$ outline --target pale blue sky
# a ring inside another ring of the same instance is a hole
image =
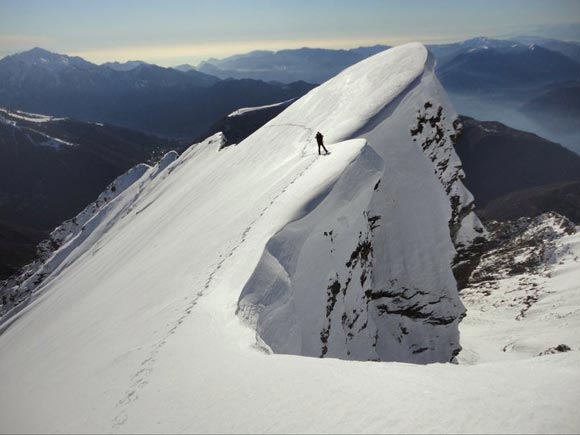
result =
[[[208,57],[222,57],[255,49],[276,49],[309,46],[343,48],[379,43],[394,44],[417,40],[427,43],[452,41],[480,35],[493,36],[524,32],[532,27],[569,22],[580,22],[580,0],[294,0],[290,1],[258,0],[0,0],[0,56],[38,46],[57,52],[80,55],[98,63],[110,60],[139,59],[165,65],[188,62],[195,64]]]

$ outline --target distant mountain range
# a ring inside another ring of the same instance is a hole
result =
[[[540,92],[537,96],[533,97],[522,106],[521,110],[538,124],[552,131],[572,134],[580,132],[580,80],[576,81],[566,82],[547,87],[544,92]]]
[[[580,156],[556,143],[551,142],[534,134],[514,129],[498,122],[482,122],[469,117],[461,116],[463,129],[455,148],[461,159],[466,175],[465,184],[474,195],[479,215],[486,220],[510,220],[525,216],[532,217],[554,210],[580,225]],[[209,135],[219,131],[225,133],[226,145],[240,142],[284,110],[288,104],[281,104],[271,107],[248,108],[232,116],[226,116],[212,127],[208,132]]]
[[[435,56],[437,63],[437,74],[458,111],[478,119],[500,121],[515,128],[530,131],[562,144],[580,153],[580,131],[577,127],[576,114],[580,109],[576,99],[568,95],[564,99],[559,96],[570,92],[570,82],[580,81],[580,43],[530,36],[520,36],[513,39],[496,39],[480,37],[456,43],[429,45],[429,49]],[[219,60],[211,59],[199,65],[198,70],[221,77],[248,77],[279,81],[305,80],[320,83],[335,75],[338,71],[370,55],[389,47],[382,45],[349,50],[305,49],[273,51],[256,51]],[[554,94],[546,96],[547,91]],[[551,101],[544,105],[546,99]]]
[[[0,59],[0,105],[17,109],[59,116],[68,116],[87,121],[110,123],[170,137],[195,138],[223,116],[242,106],[270,104],[303,95],[314,86],[303,82],[289,84],[269,83],[253,80],[225,80],[194,70],[182,71],[144,63],[95,65],[80,58],[51,53],[45,50],[37,48]]]
[[[34,256],[36,244],[60,222],[75,215],[101,192],[107,184],[136,164],[155,160],[166,150],[180,148],[181,144],[138,132],[105,124],[86,123],[69,119],[61,119],[0,109],[0,279],[8,275]]]
[[[498,121],[518,129],[532,132],[580,153],[580,132],[576,114],[580,112],[580,101],[573,96],[577,93],[574,83],[580,82],[580,43],[535,37],[522,36],[511,40],[501,40],[486,38],[477,38],[459,43],[429,46],[439,62],[437,72],[457,111],[481,120]]]
[[[142,61],[127,61],[122,63],[118,62],[114,61],[116,62],[111,62],[103,63],[102,66],[105,66],[111,69],[118,71],[129,71],[134,69],[142,65],[151,65],[147,63]]]
[[[492,81],[526,84],[530,79],[544,83],[552,81],[566,80],[578,73],[578,63],[580,59],[580,43],[560,41],[546,38],[521,36],[516,39],[504,40],[481,37],[474,38],[460,42],[445,44],[434,44],[426,46],[436,57],[439,78],[449,74],[458,74],[462,80],[451,82],[451,86],[461,86],[467,78],[462,75],[479,75]],[[222,78],[249,78],[287,82],[302,80],[314,83],[321,83],[327,80],[343,69],[365,58],[390,48],[386,45],[375,46],[344,50],[306,48],[274,51],[260,50],[219,59],[209,59],[198,66],[196,70]],[[555,76],[546,76],[545,73],[555,73]]]
[[[235,55],[224,59],[210,59],[201,63],[197,69],[201,72],[223,78],[249,78],[267,81],[274,81],[288,83],[299,80],[311,83],[322,83],[346,68],[370,56],[390,48],[384,45],[377,45],[370,47],[363,47],[347,50],[339,50],[312,48],[304,48],[275,51],[267,51],[261,50],[239,55]]]
[[[2,109],[0,115],[0,254],[11,260],[0,260],[0,264],[20,264],[34,249],[34,245],[49,229],[87,204],[108,182],[134,164],[148,160],[153,155],[182,144],[108,124],[115,124],[170,137],[182,137],[192,142],[222,130],[228,144],[238,143],[314,86],[302,81],[285,84],[284,80],[307,78],[317,81],[325,79],[348,65],[389,47],[374,46],[348,50],[304,49],[249,53],[203,64],[200,69],[218,68],[219,77],[196,70],[190,65],[164,68],[138,61],[95,65],[80,58],[55,54],[38,48],[0,60],[0,103],[11,108],[82,120],[58,119]],[[579,157],[553,142],[558,141],[580,152],[580,44],[533,37],[520,37],[516,40],[473,39],[458,43],[429,46],[438,63],[438,73],[460,113],[504,122],[482,122],[464,118],[465,132],[457,146],[468,177],[466,183],[474,195],[485,219],[513,218],[532,213],[555,210],[575,220],[580,168]],[[225,78],[232,72],[273,81]],[[537,133],[551,141],[509,127],[515,127]],[[12,270],[10,265],[0,271],[0,277]]]
[[[506,41],[497,41],[488,40],[480,42],[478,46],[462,50],[451,59],[442,63],[438,70],[438,76],[447,91],[461,91],[473,93],[479,92],[484,93],[501,93],[507,88],[514,92],[548,84],[566,81],[580,77],[580,64],[560,53],[535,44],[527,45]]]
[[[580,62],[580,42],[574,41],[568,41],[548,38],[537,36],[520,36],[512,38],[512,40],[528,45],[533,44],[538,45],[547,49],[560,53],[574,61]]]
[[[0,104],[18,109],[60,116],[69,116],[88,121],[107,122],[169,137],[198,138],[227,114],[240,107],[268,105],[300,96],[315,86],[304,82],[321,83],[358,61],[389,48],[383,45],[345,50],[301,48],[293,50],[257,51],[203,62],[196,68],[186,64],[170,68],[163,68],[140,61],[112,62],[98,66],[80,58],[54,54],[41,49],[35,49],[0,60]],[[530,36],[520,36],[512,39],[475,38],[460,42],[427,46],[437,59],[437,73],[458,112],[483,120],[496,120],[518,129],[530,131],[566,146],[580,154],[578,84],[580,80],[580,43]]]
[[[183,72],[187,72],[190,71],[195,70],[195,67],[191,65],[187,64],[180,64],[182,65],[173,66],[172,68]]]

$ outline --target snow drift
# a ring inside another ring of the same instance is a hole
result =
[[[265,143],[270,132],[293,126],[313,134],[317,130],[327,132],[335,148],[346,146],[345,140],[357,138],[365,141],[360,154],[302,216],[288,224],[269,241],[261,260],[241,294],[238,313],[256,328],[260,337],[274,352],[368,360],[390,360],[420,362],[450,361],[460,350],[457,325],[464,311],[458,296],[451,267],[456,255],[453,242],[460,248],[468,246],[484,232],[473,210],[473,199],[461,182],[463,174],[452,143],[459,130],[457,119],[433,73],[433,60],[424,47],[416,44],[387,51],[353,66],[305,96],[249,138],[244,144]]]
[[[572,403],[578,398],[578,389],[562,391],[561,384],[577,385],[577,352],[519,361],[515,364],[479,366],[387,364],[266,354],[273,352],[357,360],[450,361],[459,349],[458,322],[465,311],[457,295],[452,268],[458,261],[455,246],[467,246],[484,233],[472,211],[472,199],[461,183],[462,171],[451,144],[458,130],[455,115],[433,73],[432,59],[421,44],[408,44],[380,54],[350,68],[302,98],[239,145],[224,148],[221,134],[193,146],[177,158],[173,153],[156,167],[139,166],[76,220],[57,231],[42,258],[21,279],[4,286],[3,294],[14,296],[13,306],[8,303],[0,343],[0,370],[3,393],[0,397],[1,431],[36,432],[375,432],[572,430],[580,423]],[[325,135],[331,156],[318,157],[313,137],[318,129]]]
[[[226,150],[217,157],[211,141],[194,147],[176,162],[176,167],[191,160],[192,168],[205,160],[208,168],[230,169],[222,180],[213,180],[214,170],[199,178],[194,189],[215,194],[208,200],[192,197],[202,221],[211,224],[223,214],[215,214],[216,206],[243,193],[257,199],[265,195],[271,198],[260,214],[226,224],[231,235],[214,247],[219,250],[236,240],[235,231],[242,231],[241,238],[226,254],[232,257],[274,202],[282,203],[285,215],[269,221],[260,236],[270,239],[251,277],[244,284],[237,312],[257,329],[259,336],[274,352],[368,360],[391,360],[426,363],[450,361],[460,350],[457,324],[464,312],[450,267],[456,255],[453,245],[469,244],[482,229],[472,211],[472,198],[463,186],[460,163],[453,150],[452,140],[458,133],[457,118],[433,74],[433,59],[421,44],[412,44],[381,53],[352,67],[308,94],[243,142],[235,151]],[[103,244],[98,239],[122,222],[148,189],[168,189],[154,177],[177,158],[171,153],[154,169],[142,165],[112,184],[124,189],[105,193],[76,218],[57,229],[40,249],[40,259],[3,286],[8,299],[3,311],[27,301],[45,279],[53,280],[64,267],[68,267],[88,249]],[[311,141],[317,129],[325,132],[335,154],[319,161]],[[203,239],[198,218],[187,231],[196,246]],[[233,200],[233,214],[245,213],[245,204]],[[203,255],[208,259],[217,254],[219,268],[225,259],[211,249]],[[295,183],[303,187],[292,199],[288,194]],[[255,268],[251,261],[240,276]]]

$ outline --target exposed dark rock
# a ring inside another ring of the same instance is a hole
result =
[[[568,345],[564,344],[560,344],[560,345],[553,347],[550,348],[538,354],[538,356],[542,356],[547,355],[559,353],[571,351],[572,350]]]
[[[514,291],[509,299],[501,302],[510,306],[519,308],[515,320],[524,321],[528,312],[541,298],[545,291],[542,284],[542,278],[549,275],[551,265],[558,253],[558,239],[567,235],[576,233],[575,226],[570,220],[555,213],[546,213],[534,218],[521,218],[515,221],[501,222],[490,222],[488,226],[489,232],[489,241],[483,245],[483,251],[478,265],[471,273],[467,281],[468,284],[464,290],[463,297],[475,297],[484,298],[492,295],[498,287],[498,281],[509,278]]]
[[[327,309],[326,314],[327,312],[327,317],[329,317],[333,310],[334,306],[336,303],[336,299],[339,293],[340,293],[341,287],[340,282],[337,280],[333,280],[327,289],[328,298]]]
[[[332,279],[327,289],[327,305],[325,326],[320,334],[321,340],[321,357],[324,357],[328,351],[327,341],[329,336],[334,312],[338,297],[342,292],[342,297],[346,297],[353,278],[358,274],[358,281],[363,289],[367,283],[372,282],[373,262],[372,232],[378,227],[378,222],[381,216],[370,216],[366,210],[363,214],[367,222],[367,228],[364,234],[360,231],[357,244],[351,253],[349,259],[346,263],[348,270],[348,274],[341,285],[337,274],[336,279]],[[365,315],[365,321],[362,322],[363,309],[350,312],[343,312],[341,316],[341,326],[345,329],[347,340],[352,340],[355,336],[352,330],[355,329],[359,332],[367,328],[368,322]],[[324,232],[324,235],[330,238],[331,244],[334,243],[333,234],[333,230]],[[354,328],[357,324],[363,322],[358,328]],[[331,253],[335,251],[331,246]]]
[[[537,273],[544,268],[555,250],[555,240],[565,235],[575,233],[575,225],[568,219],[555,213],[546,213],[534,218],[521,218],[515,221],[502,223],[498,222],[489,222],[488,229],[490,234],[489,241],[484,247],[481,261],[469,278],[469,286],[485,281],[492,281],[499,278],[527,273]]]

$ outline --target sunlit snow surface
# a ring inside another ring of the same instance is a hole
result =
[[[343,75],[344,82],[315,89],[238,146],[218,151],[224,140],[219,134],[158,166],[143,169],[119,195],[113,195],[66,238],[67,256],[47,260],[52,269],[27,306],[10,317],[0,338],[0,431],[5,432],[329,432],[575,432],[580,426],[576,405],[580,398],[578,342],[569,341],[575,351],[537,358],[535,351],[520,351],[518,358],[503,358],[505,341],[493,343],[488,322],[503,321],[504,312],[469,304],[462,344],[468,352],[463,364],[422,365],[347,361],[268,353],[265,344],[256,341],[256,332],[235,315],[240,294],[262,256],[266,242],[289,223],[304,216],[313,200],[332,190],[345,173],[376,152],[391,175],[380,183],[397,199],[389,223],[395,247],[413,259],[424,259],[425,271],[416,278],[425,281],[432,275],[439,283],[453,283],[449,266],[453,253],[447,224],[451,211],[445,192],[429,162],[408,135],[416,112],[428,98],[448,106],[429,70],[422,78],[428,53],[420,44],[410,44],[355,65]],[[553,276],[554,292],[574,312],[580,304],[570,296],[579,271],[573,257],[566,257]],[[312,138],[317,129],[324,132],[331,156],[319,157]],[[529,326],[513,336],[515,343],[536,332],[533,313],[529,310]],[[556,327],[546,338],[546,348],[560,343]],[[418,266],[399,260],[395,272]],[[577,315],[569,315],[569,327],[578,331]],[[359,90],[345,99],[340,90],[345,87]],[[570,238],[572,249],[580,255],[577,239]],[[487,318],[478,323],[480,310]]]
[[[268,105],[251,107],[246,107],[238,109],[228,115],[228,117],[234,117],[246,114],[251,112],[258,111],[265,109],[268,109],[277,107],[289,104],[293,99],[289,99],[282,102],[272,104]]]

